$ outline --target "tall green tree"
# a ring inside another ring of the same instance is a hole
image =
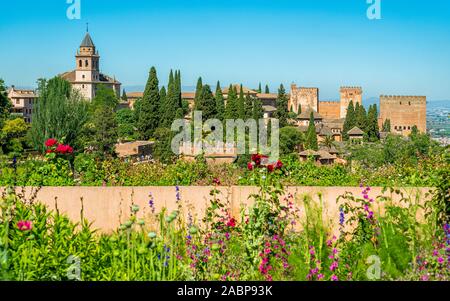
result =
[[[276,101],[276,105],[275,118],[278,118],[280,127],[284,127],[288,125],[288,121],[287,123],[288,117],[288,99],[283,85],[281,84],[279,89],[278,91],[278,95]]]
[[[253,99],[252,118],[258,122],[258,120],[263,118],[264,116],[264,112],[261,100],[257,98],[255,98]]]
[[[200,95],[201,97],[201,93],[203,86],[202,79],[200,76],[197,82],[195,95],[194,100],[194,110],[198,110],[197,108],[199,101]]]
[[[199,100],[198,109],[198,110],[202,111],[202,117],[203,121],[210,119],[216,118],[217,114],[216,101],[211,90],[209,85],[204,85],[201,92]]]
[[[125,108],[125,109],[118,110],[116,113],[116,120],[118,129],[117,130],[118,134],[118,138],[124,140],[133,139],[135,136],[135,123],[134,112],[130,109],[129,108]]]
[[[238,106],[237,101],[238,103],[237,92],[234,86],[230,85],[228,92],[226,105],[225,110],[225,119],[238,119]]]
[[[262,93],[262,86],[260,81],[259,84],[257,92],[259,93]]]
[[[248,93],[247,94],[245,98],[245,116],[244,120],[246,120],[252,118],[253,112],[253,106],[254,100],[252,96]]]
[[[102,157],[109,156],[113,156],[115,153],[115,145],[118,141],[118,127],[115,110],[119,101],[116,97],[116,95],[112,89],[99,85],[96,95],[92,101],[92,105],[94,109],[93,113],[90,117],[90,122],[92,122],[92,132],[89,137],[91,138],[88,146],[92,147],[95,153],[96,153]]]
[[[239,119],[245,119],[245,98],[243,90],[243,87],[241,83],[240,87],[239,96],[237,104],[238,116]]]
[[[159,93],[160,93],[160,115],[161,117],[164,116],[164,113],[168,106],[167,103],[167,91],[165,87],[166,86],[162,86]],[[164,121],[165,120],[161,120],[160,124],[161,126]]]
[[[318,150],[318,144],[316,130],[314,117],[314,113],[311,111],[310,115],[310,119],[308,128],[306,136],[305,147],[307,149]]]
[[[218,80],[216,87],[215,99],[216,101],[216,109],[217,113],[216,118],[220,120],[222,120],[224,119],[225,109],[225,104],[223,95],[222,90],[220,84],[220,83]]]
[[[364,106],[357,103],[355,107],[356,121],[356,126],[362,130],[367,134],[367,129],[368,123],[367,118],[367,114],[365,109]]]
[[[49,80],[41,79],[38,82],[38,99],[32,117],[32,122],[30,135],[34,146],[37,150],[44,152],[45,148],[44,144],[47,139],[54,138],[72,146],[77,150],[81,147],[76,142],[88,118],[88,104],[75,89],[73,90],[71,84],[67,81],[59,77],[56,77]]]
[[[161,120],[160,127],[164,127],[169,128],[176,117],[177,110],[179,107],[178,90],[177,86],[178,84],[174,77],[173,71],[171,69],[169,77],[168,88],[166,97],[165,104],[161,113]]]
[[[386,119],[383,123],[382,127],[382,131],[385,132],[390,132],[391,130],[391,126],[390,119]]]
[[[12,104],[8,98],[7,91],[3,80],[1,78],[0,81],[0,129],[3,125],[3,124],[8,118],[10,114],[10,111],[12,107]]]
[[[123,89],[122,96],[121,98],[123,102],[128,102],[128,99],[125,89]]]
[[[353,128],[356,124],[355,108],[354,107],[353,101],[350,101],[350,102],[348,106],[344,123],[343,128],[343,140],[348,140],[348,136],[347,132]]]
[[[154,132],[159,125],[160,119],[160,106],[159,83],[155,67],[151,67],[149,74],[149,76],[144,92],[140,105],[139,114],[139,118],[137,126],[141,139],[147,140],[152,137]]]
[[[270,90],[268,85],[266,85],[265,88],[265,93],[268,94],[270,93]]]
[[[367,136],[369,141],[374,142],[379,140],[379,136],[378,117],[378,112],[376,104],[375,104],[371,106],[370,105],[367,117],[367,129],[366,127],[367,132]]]

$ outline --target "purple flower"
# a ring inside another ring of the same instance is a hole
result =
[[[150,196],[149,205],[151,209],[152,213],[156,213],[155,212],[154,197],[153,196],[151,192],[150,191],[149,198]]]
[[[340,213],[339,222],[341,226],[343,226],[345,219],[345,215],[344,210],[341,206],[340,209]]]
[[[181,200],[180,191],[178,184],[176,187],[176,197],[177,203]]]
[[[332,275],[331,278],[332,281],[338,281],[338,277],[336,275]]]

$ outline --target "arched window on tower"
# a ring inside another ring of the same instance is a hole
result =
[[[79,67],[82,67],[82,60],[79,60]]]
[[[88,60],[85,60],[85,66],[88,67],[89,63],[88,65]]]

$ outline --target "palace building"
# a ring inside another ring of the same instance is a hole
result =
[[[96,91],[99,85],[104,85],[114,90],[114,91],[119,98],[120,94],[121,88],[121,83],[114,78],[116,77],[111,77],[100,72],[100,56],[92,39],[88,31],[86,34],[75,56],[76,69],[59,75],[61,77],[71,83],[74,88],[78,90],[85,99],[91,100],[95,97]]]

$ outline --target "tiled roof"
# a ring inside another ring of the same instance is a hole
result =
[[[243,93],[245,94],[249,93],[250,94],[257,94],[257,92],[248,88],[243,86]],[[240,89],[241,85],[237,84],[234,84],[233,86],[236,90],[238,94],[240,93]],[[226,88],[222,88],[223,95],[224,94],[228,94],[229,90],[229,87],[224,87]]]
[[[257,93],[256,97],[260,99],[276,99],[278,96],[278,94],[270,93]]]
[[[332,159],[336,159],[337,157],[333,155],[332,155],[326,151],[320,150],[319,149],[318,153],[320,157],[320,159],[324,159],[327,160]]]
[[[349,135],[364,135],[364,132],[362,130],[355,126],[356,127],[354,127],[350,130],[347,132]]]
[[[81,47],[95,47],[95,46],[89,33],[86,33],[86,34],[80,46]]]
[[[313,150],[309,149],[304,151],[303,151],[298,154],[301,156],[319,156],[319,153]]]

